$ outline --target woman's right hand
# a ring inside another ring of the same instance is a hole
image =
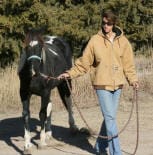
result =
[[[67,78],[70,78],[70,75],[67,73],[63,73],[61,74],[56,78],[59,80]]]

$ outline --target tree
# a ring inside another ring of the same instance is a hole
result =
[[[88,40],[93,34],[97,33],[100,28],[101,18],[101,11],[106,9],[110,9],[114,11],[120,18],[119,25],[123,28],[124,32],[132,43],[135,50],[143,50],[145,45],[147,47],[152,47],[152,40],[153,32],[152,28],[153,20],[153,0],[8,0],[3,0],[0,4],[0,58],[1,66],[5,66],[17,60],[20,54],[21,49],[23,45],[24,36],[27,29],[37,27],[43,30],[44,34],[57,35],[62,36],[71,43],[74,52],[74,56],[78,55],[81,49],[82,44]]]

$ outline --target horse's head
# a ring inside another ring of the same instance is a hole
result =
[[[35,41],[31,41],[29,45],[26,47],[27,59],[27,60],[30,65],[33,72],[34,73],[37,75],[39,74],[39,69],[42,59],[42,47],[39,43],[38,41],[34,40]]]
[[[28,32],[25,39],[25,43],[26,45],[25,50],[27,58],[27,61],[29,64],[33,73],[33,75],[36,74],[34,75],[39,75],[40,71],[40,65],[42,60],[43,44],[43,40],[39,33],[34,31],[29,31],[31,32]]]

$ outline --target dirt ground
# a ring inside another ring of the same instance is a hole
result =
[[[31,114],[32,120],[31,118],[32,134],[32,142],[34,145],[32,151],[32,155],[89,155],[94,154],[93,149],[94,144],[96,139],[91,137],[87,137],[86,135],[79,133],[75,135],[71,135],[68,126],[68,116],[66,111],[63,109],[60,111],[53,111],[52,118],[52,122],[53,138],[50,142],[49,146],[44,149],[37,149],[37,145],[39,142],[39,127],[38,114]],[[24,146],[23,131],[23,125],[21,117],[21,113],[20,111],[13,113],[0,114],[0,155],[22,155]],[[135,155],[153,155],[153,97],[150,95],[143,96],[143,91],[139,95],[139,139],[138,144],[139,142],[138,149]],[[135,149],[136,143],[136,132],[137,134],[136,125],[136,114],[134,113],[130,122],[128,126],[120,135],[120,141],[122,150],[124,155],[131,155]],[[97,133],[98,133],[102,121],[102,117],[99,106],[95,106],[87,108],[82,108],[81,111],[89,126]],[[119,108],[117,120],[118,120],[118,124],[119,130],[122,129],[127,120],[128,120],[131,106],[131,102],[125,101],[127,102],[122,102]],[[76,108],[74,106],[74,114],[76,122],[79,128],[86,127],[80,116]]]

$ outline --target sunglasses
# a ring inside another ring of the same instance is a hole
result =
[[[103,27],[105,25],[112,26],[113,24],[114,23],[102,21],[102,23]]]

